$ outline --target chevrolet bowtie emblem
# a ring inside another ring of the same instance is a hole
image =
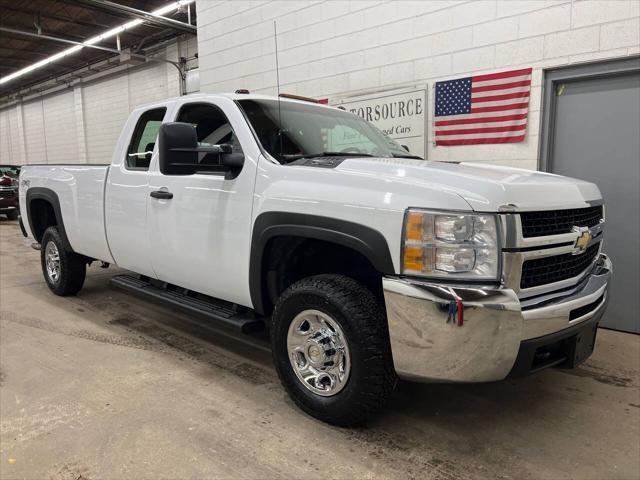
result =
[[[591,242],[592,236],[588,228],[589,227],[573,227],[573,231],[579,233],[579,235],[576,240],[574,246],[574,254],[579,254],[584,252],[587,248]]]

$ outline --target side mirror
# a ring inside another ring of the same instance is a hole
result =
[[[191,124],[179,122],[170,122],[161,125],[158,136],[159,162],[160,171],[164,174],[171,175],[187,175],[197,173],[225,173],[225,178],[229,179],[234,178],[238,175],[244,163],[244,155],[240,153],[232,153],[232,146],[227,144],[216,145],[200,144],[197,140],[196,130]],[[200,157],[201,153],[217,155],[219,160],[214,163],[200,163]]]
[[[223,153],[220,155],[222,168],[226,168],[225,179],[232,179],[237,177],[240,173],[243,167],[244,163],[244,154],[241,152],[236,152],[234,153]],[[232,147],[228,145],[230,148]]]
[[[198,162],[198,157],[196,149],[198,145],[196,130],[192,125],[185,123],[174,122],[176,123],[165,123],[160,126],[158,137],[159,169],[162,173],[170,175],[190,174],[195,173],[195,168]]]

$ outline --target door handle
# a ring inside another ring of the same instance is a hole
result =
[[[161,199],[172,199],[173,197],[173,193],[163,190],[158,190],[156,191],[152,191],[150,194],[151,197]]]

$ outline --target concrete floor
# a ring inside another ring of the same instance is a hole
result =
[[[41,276],[39,255],[20,234],[17,223],[0,219],[0,478],[88,479],[92,478],[413,478],[417,479],[534,478],[640,478],[640,337],[600,329],[596,352],[584,366],[572,371],[549,370],[529,378],[484,385],[400,385],[386,413],[365,428],[343,429],[327,426],[298,411],[278,383],[267,350],[229,338],[203,324],[111,289],[107,283],[114,271],[91,267],[84,290],[76,297],[59,298],[49,292]]]

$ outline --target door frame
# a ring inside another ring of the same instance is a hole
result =
[[[543,70],[543,76],[542,93],[543,99],[539,146],[538,171],[552,172],[553,141],[555,132],[556,88],[557,83],[563,83],[601,77],[608,77],[640,71],[640,56],[630,57],[566,67],[562,67]]]

